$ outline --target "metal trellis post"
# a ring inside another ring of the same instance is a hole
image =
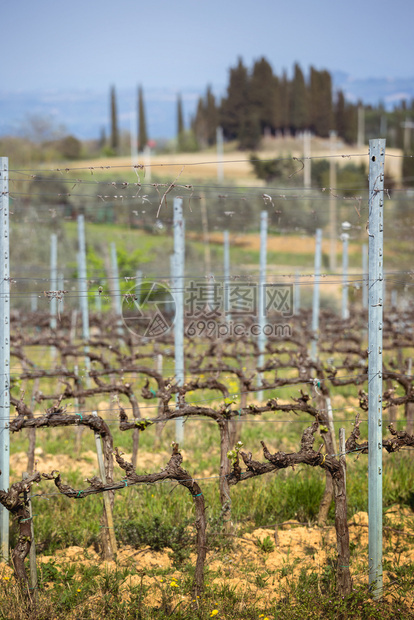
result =
[[[336,140],[336,131],[330,131],[330,145],[331,155],[329,165],[330,165],[329,174],[329,182],[331,190],[329,200],[330,240],[330,257],[329,266],[331,271],[336,271],[336,247],[337,231],[336,233],[337,220],[335,190],[337,183],[336,161],[334,156],[336,152],[337,145]]]
[[[174,253],[170,255],[170,291],[173,299],[169,308],[169,312],[174,318],[174,335],[175,333],[175,319],[176,313],[175,292],[174,288],[175,284],[175,255]]]
[[[116,245],[113,241],[110,245],[111,261],[111,268],[113,280],[114,304],[115,313],[116,313],[117,328],[117,332],[118,336],[122,336],[123,332],[122,325],[122,300],[121,295],[119,275]]]
[[[60,291],[64,291],[65,282],[64,281],[64,274],[60,273],[58,277],[58,288]],[[64,309],[64,295],[62,292],[61,298],[58,302],[58,308],[62,313]]]
[[[346,321],[349,317],[348,296],[348,243],[349,237],[348,233],[342,233],[341,237],[343,244],[343,250],[342,263],[343,271],[342,302],[342,319]]]
[[[101,316],[102,312],[102,300],[100,291],[98,289],[95,294],[95,309],[98,315]]]
[[[312,360],[316,360],[317,356],[317,346],[319,326],[319,307],[320,303],[319,296],[319,286],[321,266],[322,250],[322,229],[316,229],[315,246],[315,253],[314,276],[313,298],[312,315],[312,332],[311,355]]]
[[[230,252],[229,233],[226,229],[224,232],[224,237],[223,241],[224,245],[224,280],[223,284],[224,294],[224,310],[226,321],[229,324],[231,320],[230,306],[229,302],[230,298]]]
[[[216,130],[216,135],[217,157],[217,180],[219,183],[223,182],[224,177],[223,164],[223,128],[219,125]]]
[[[182,209],[182,199],[177,197],[174,199],[173,212],[174,244],[174,274],[173,287],[176,310],[174,329],[175,353],[175,374],[177,385],[183,385],[184,381],[184,223]],[[176,442],[181,445],[184,439],[184,431],[183,418],[176,418]]]
[[[136,272],[135,281],[135,296],[136,294],[138,304],[140,304],[141,298],[142,282],[143,278],[143,274],[141,270],[137,270]]]
[[[260,264],[259,279],[258,302],[258,344],[259,352],[258,367],[262,366],[264,363],[264,355],[266,344],[265,326],[266,322],[266,276],[267,254],[267,235],[268,215],[267,211],[262,211],[261,214],[260,239]],[[259,401],[263,401],[263,392],[259,391],[257,396]],[[263,383],[261,373],[258,377],[259,384]]]
[[[51,330],[56,330],[57,324],[57,297],[56,299],[58,285],[57,282],[57,234],[51,234],[50,239],[50,291],[53,291],[50,301],[50,326]],[[53,345],[50,348],[51,360],[54,362],[56,358],[57,350]]]
[[[304,189],[311,189],[311,133],[309,130],[305,130],[303,134],[303,144],[304,166]]]
[[[10,413],[10,293],[9,248],[9,205],[8,182],[8,158],[2,157],[0,161],[0,246],[1,266],[0,289],[0,366],[1,370],[0,379],[0,489],[5,491],[9,489],[10,447],[10,433],[9,429]],[[7,562],[9,556],[9,511],[4,507],[0,505],[0,557]]]
[[[368,502],[369,524],[369,584],[374,600],[381,598],[383,585],[382,562],[382,338],[383,316],[383,204],[385,145],[385,139],[378,139],[369,141],[369,296],[368,319],[368,436],[369,443],[368,464]]]
[[[51,234],[50,239],[51,244],[50,247],[50,290],[56,293],[57,289],[57,234]],[[55,295],[51,297],[50,306],[50,328],[55,330],[57,326],[57,299]]]
[[[89,347],[86,343],[88,342],[90,337],[89,324],[88,293],[87,268],[86,263],[86,251],[85,230],[84,215],[80,214],[77,219],[78,229],[78,238],[79,250],[77,255],[78,259],[78,287],[80,298],[80,302],[82,318],[82,336],[84,341],[85,365],[88,374],[90,370],[90,358],[88,357]]]
[[[363,308],[368,308],[368,245],[363,243],[362,250],[362,269],[363,273],[362,280],[362,302]]]

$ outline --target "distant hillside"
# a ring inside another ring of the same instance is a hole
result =
[[[377,78],[355,79],[351,76],[342,72],[333,72],[332,76],[334,88],[343,90],[346,98],[351,102],[355,103],[360,99],[366,104],[376,105],[380,102],[384,103],[385,108],[389,110],[396,104],[400,103],[404,99],[408,101],[414,98],[414,77],[410,78]]]
[[[30,115],[49,116],[57,125],[64,125],[68,132],[81,139],[91,139],[98,138],[103,126],[109,134],[109,117],[110,101],[108,92],[101,92],[85,90],[72,91],[28,92],[0,92],[0,135],[10,134],[17,135],[21,130],[24,120]],[[149,135],[154,139],[160,138],[169,139],[176,135],[176,119],[177,93],[171,90],[158,89],[145,91],[145,102]],[[134,123],[137,115],[136,89],[118,89],[117,93],[120,128],[130,132],[131,126],[131,117],[134,116]],[[193,113],[200,93],[187,89],[182,95],[184,111],[189,124],[189,116]]]

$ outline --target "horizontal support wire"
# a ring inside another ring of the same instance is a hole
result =
[[[103,171],[111,169],[119,169],[142,170],[148,167],[167,167],[192,166],[215,165],[218,163],[226,164],[243,163],[249,163],[252,161],[294,161],[298,162],[302,161],[326,159],[349,159],[355,157],[368,157],[369,153],[367,151],[363,153],[342,154],[340,153],[314,156],[298,157],[291,157],[272,158],[252,160],[248,159],[224,160],[218,161],[218,159],[199,162],[165,162],[153,163],[148,165],[140,164],[130,165],[132,164],[120,164],[101,166],[97,165],[93,166],[83,166],[59,168],[27,169],[10,169],[9,172],[14,172],[18,173],[31,172],[45,173],[46,172],[64,172],[85,170],[86,171]],[[387,157],[392,156],[387,153]]]
[[[317,277],[324,278],[324,282],[342,283],[344,274],[338,270],[334,276],[329,273],[316,274],[312,272],[308,273],[289,273],[267,274],[266,279],[266,283],[277,283],[274,278],[288,278],[293,280],[301,278],[312,278]],[[104,275],[100,272],[101,277],[108,281],[117,281],[127,283],[137,280],[142,277],[144,285],[146,277],[154,277],[145,274],[143,271],[141,276],[119,276],[117,277]],[[190,272],[178,279],[187,280],[196,279],[198,284],[202,281],[210,283],[211,277],[196,272],[192,273]],[[236,283],[240,280],[251,280],[257,272],[253,269],[246,275],[237,275],[233,274],[228,277],[232,283]],[[391,270],[386,272],[383,279],[387,280],[391,277],[401,275],[406,275],[412,277],[412,271],[408,270]],[[72,282],[85,281],[93,283],[93,279],[99,277],[91,275],[86,278],[65,277],[65,281]],[[37,276],[28,277],[24,276],[13,276],[8,279],[14,284],[19,281],[32,281]],[[228,278],[220,271],[214,273],[214,281],[225,283]],[[367,281],[363,279],[366,274],[358,272],[354,274],[346,274],[351,278],[358,281]],[[167,274],[159,274],[157,277],[163,280],[170,280],[171,276]],[[39,275],[37,279],[47,282],[50,281],[50,276],[42,278]],[[46,271],[41,271],[37,273],[46,273]],[[331,280],[326,280],[326,278],[334,278]],[[102,295],[106,295],[106,290]]]

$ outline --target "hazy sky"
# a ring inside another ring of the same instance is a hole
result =
[[[228,68],[235,65],[239,55],[250,68],[255,59],[265,55],[277,75],[285,68],[290,71],[296,60],[306,72],[310,65],[335,71],[342,70],[356,78],[377,77],[414,77],[413,48],[414,1],[406,0],[350,0],[339,2],[332,0],[297,0],[281,2],[277,0],[146,0],[36,0],[0,0],[2,32],[2,77],[0,90],[7,91],[28,90],[107,89],[112,83],[121,88],[142,84],[144,88],[163,87],[181,89],[207,86],[209,82],[214,88],[227,84]]]

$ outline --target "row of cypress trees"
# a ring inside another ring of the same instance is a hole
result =
[[[311,66],[307,81],[299,65],[295,63],[292,79],[288,79],[286,71],[280,76],[275,75],[269,63],[264,57],[255,62],[250,72],[240,58],[235,67],[230,69],[230,73],[226,96],[218,103],[208,86],[205,97],[200,97],[192,126],[198,141],[203,144],[210,145],[215,141],[214,123],[222,125],[224,137],[229,140],[238,140],[242,148],[255,148],[261,137],[265,134],[275,135],[279,133],[285,135],[294,135],[309,128],[316,136],[327,137],[332,129],[337,129],[339,135],[351,143],[356,136],[357,114],[356,107],[346,102],[343,93],[338,93],[334,101],[331,74],[326,70],[319,71]]]
[[[118,153],[120,145],[120,138],[118,118],[116,90],[113,85],[110,90],[110,128],[109,147],[112,152]],[[138,86],[138,124],[137,128],[138,146],[138,150],[142,151],[148,143],[149,139],[147,128],[144,99],[142,86]],[[177,141],[179,149],[186,145],[188,136],[185,128],[183,106],[180,93],[177,98]],[[107,142],[104,130],[100,140],[101,147],[105,147]]]
[[[281,76],[274,75],[272,68],[266,58],[261,58],[248,70],[241,59],[230,70],[226,95],[218,102],[209,86],[204,96],[200,97],[192,124],[192,129],[200,146],[211,146],[216,140],[215,129],[220,124],[226,140],[237,140],[242,148],[255,149],[263,135],[294,135],[308,129],[315,135],[324,138],[329,136],[331,130],[335,130],[338,136],[351,145],[357,142],[359,108],[363,112],[365,143],[369,138],[386,137],[388,145],[410,151],[412,147],[411,134],[403,130],[407,120],[414,118],[414,100],[397,102],[392,111],[386,111],[382,103],[375,106],[365,104],[361,101],[354,103],[347,101],[342,90],[334,91],[331,74],[326,70],[318,70],[311,66],[306,77],[298,63],[294,65],[291,80],[285,70]]]
[[[110,90],[110,134],[109,145],[112,151],[117,152],[120,146],[120,139],[117,106],[117,102],[115,86],[112,86]],[[142,86],[139,86],[138,91],[138,125],[137,129],[138,141],[138,148],[141,150],[148,144],[148,137],[144,103]],[[101,142],[105,142],[105,138],[101,138]]]
[[[311,66],[307,78],[298,63],[294,65],[292,79],[288,78],[286,71],[280,76],[275,75],[269,62],[264,58],[256,61],[250,72],[240,57],[235,67],[230,69],[226,95],[218,101],[209,85],[199,100],[189,131],[185,130],[181,95],[177,99],[177,144],[180,151],[189,145],[189,133],[191,144],[197,148],[205,148],[215,144],[217,127],[221,125],[225,140],[237,140],[241,149],[255,149],[264,135],[294,135],[308,129],[315,135],[323,138],[328,137],[331,130],[336,130],[337,135],[349,144],[357,142],[358,122],[358,108],[363,106],[368,135],[371,130],[378,137],[380,129],[391,132],[392,146],[403,147],[403,122],[406,117],[407,105],[404,101],[391,112],[387,113],[381,105],[374,107],[347,101],[342,91],[333,92],[331,73],[326,70],[318,70]],[[142,87],[138,88],[138,146],[141,151],[148,142],[148,137]],[[114,153],[118,151],[120,140],[118,126],[115,87],[111,87],[111,121],[110,146]],[[414,100],[410,111],[414,112]]]

